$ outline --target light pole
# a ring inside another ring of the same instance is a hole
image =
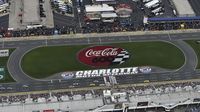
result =
[[[102,43],[101,38],[100,36],[99,39],[100,45]]]
[[[47,38],[46,36],[45,38],[45,45],[47,46],[48,45]]]
[[[88,39],[88,44],[90,44],[90,40],[88,36],[87,41]]]
[[[79,25],[80,29],[82,27],[80,17],[79,12],[76,12],[79,14],[77,14]],[[82,8],[78,9],[81,10],[81,9]],[[76,9],[77,11],[77,6]],[[80,13],[81,13],[81,12],[80,11]]]
[[[2,48],[4,48],[4,38],[2,38]]]
[[[129,42],[132,42],[130,36],[128,36]]]
[[[171,37],[169,32],[167,33],[168,35],[168,37],[171,42]]]

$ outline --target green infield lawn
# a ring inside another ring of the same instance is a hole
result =
[[[7,62],[9,57],[0,57],[0,67],[4,67],[5,69],[5,78],[1,80],[0,79],[0,83],[5,83],[14,82],[13,78],[11,77],[7,69]],[[9,51],[10,55],[14,50],[15,49],[10,49]]]
[[[186,42],[192,47],[197,55],[198,60],[200,59],[200,43],[196,42],[199,41],[200,42],[199,40],[187,40]],[[199,69],[200,67],[200,63],[198,62],[197,69]]]
[[[66,71],[72,71],[90,69],[95,69],[86,65],[85,65],[78,61],[76,56],[78,52],[82,49],[93,45],[75,45],[73,46],[59,46],[43,47],[37,48],[29,52],[23,57],[21,65],[24,72],[35,78],[44,78],[56,73]],[[169,69],[176,69],[180,67],[184,64],[184,56],[180,49],[179,49],[173,45],[165,42],[135,42],[131,43],[126,43],[108,44],[106,45],[110,45],[123,48],[127,50],[130,54],[131,56],[129,60],[122,64],[117,66],[112,66],[115,67],[123,67],[144,66],[156,66]]]

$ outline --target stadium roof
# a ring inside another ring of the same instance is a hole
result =
[[[200,16],[195,16],[197,17],[181,17],[167,18],[148,18],[148,21],[151,22],[168,22],[181,21],[179,22],[185,21],[189,21],[200,20]]]
[[[111,6],[106,5],[108,4],[104,4],[102,5],[86,5],[85,8],[87,13],[90,12],[103,12],[114,11],[114,8]]]
[[[39,7],[39,1],[37,0],[23,0],[24,5],[23,12],[24,10],[23,15],[23,19],[22,17],[23,23],[32,24],[40,22]]]
[[[178,16],[183,17],[195,16],[195,13],[190,4],[188,1],[189,0],[172,0],[175,6],[178,13]]]

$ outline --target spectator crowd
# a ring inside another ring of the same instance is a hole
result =
[[[43,27],[35,28],[20,30],[14,30],[10,29],[0,28],[0,37],[21,37],[36,36],[42,36],[55,35],[68,34],[72,33],[75,34],[76,32],[76,28],[72,26],[64,26],[62,27],[49,28]]]
[[[171,22],[165,23],[159,22],[161,23],[157,22],[153,22],[146,25],[144,25],[144,30],[151,30],[149,31],[158,30],[171,30],[186,29],[200,29],[200,21],[190,21],[188,22]]]
[[[123,22],[117,21],[113,23],[106,23],[95,21],[97,22],[94,22],[83,25],[81,29],[77,29],[77,27],[73,26],[67,26],[51,28],[42,27],[29,29],[19,30],[6,29],[2,27],[0,29],[0,37],[22,37],[31,36],[56,35],[72,34],[81,33],[107,33],[114,32],[133,31],[140,31],[144,30],[146,31],[165,30],[169,30],[188,29],[199,29],[200,27],[200,21],[182,22],[175,22],[163,23],[159,23],[153,22],[145,25],[141,25],[137,27],[133,26],[135,25],[130,23],[126,24],[121,23]]]
[[[15,105],[37,103],[44,103],[59,102],[63,102],[77,100],[87,100],[97,98],[103,98],[103,90],[99,89],[101,90],[79,91],[58,92],[40,93],[29,94],[17,95],[1,95],[0,98],[0,104],[5,105]],[[186,83],[182,83],[166,84],[152,85],[142,86],[130,87],[123,89],[117,89],[117,91],[121,92],[125,91],[130,96],[135,96],[142,95],[140,96],[159,94],[166,94],[178,92],[200,91],[200,83],[198,82],[188,82]],[[199,106],[190,106],[192,107],[185,110],[188,110],[184,112],[199,112],[200,110]]]

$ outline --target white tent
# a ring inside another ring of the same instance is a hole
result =
[[[106,5],[108,4],[104,4],[102,5],[86,5],[85,7],[86,13],[93,12],[105,12],[114,11],[114,8],[111,6]]]
[[[172,0],[174,5],[175,5],[177,12],[178,16],[181,17],[191,17],[196,15],[190,4],[188,0]]]

